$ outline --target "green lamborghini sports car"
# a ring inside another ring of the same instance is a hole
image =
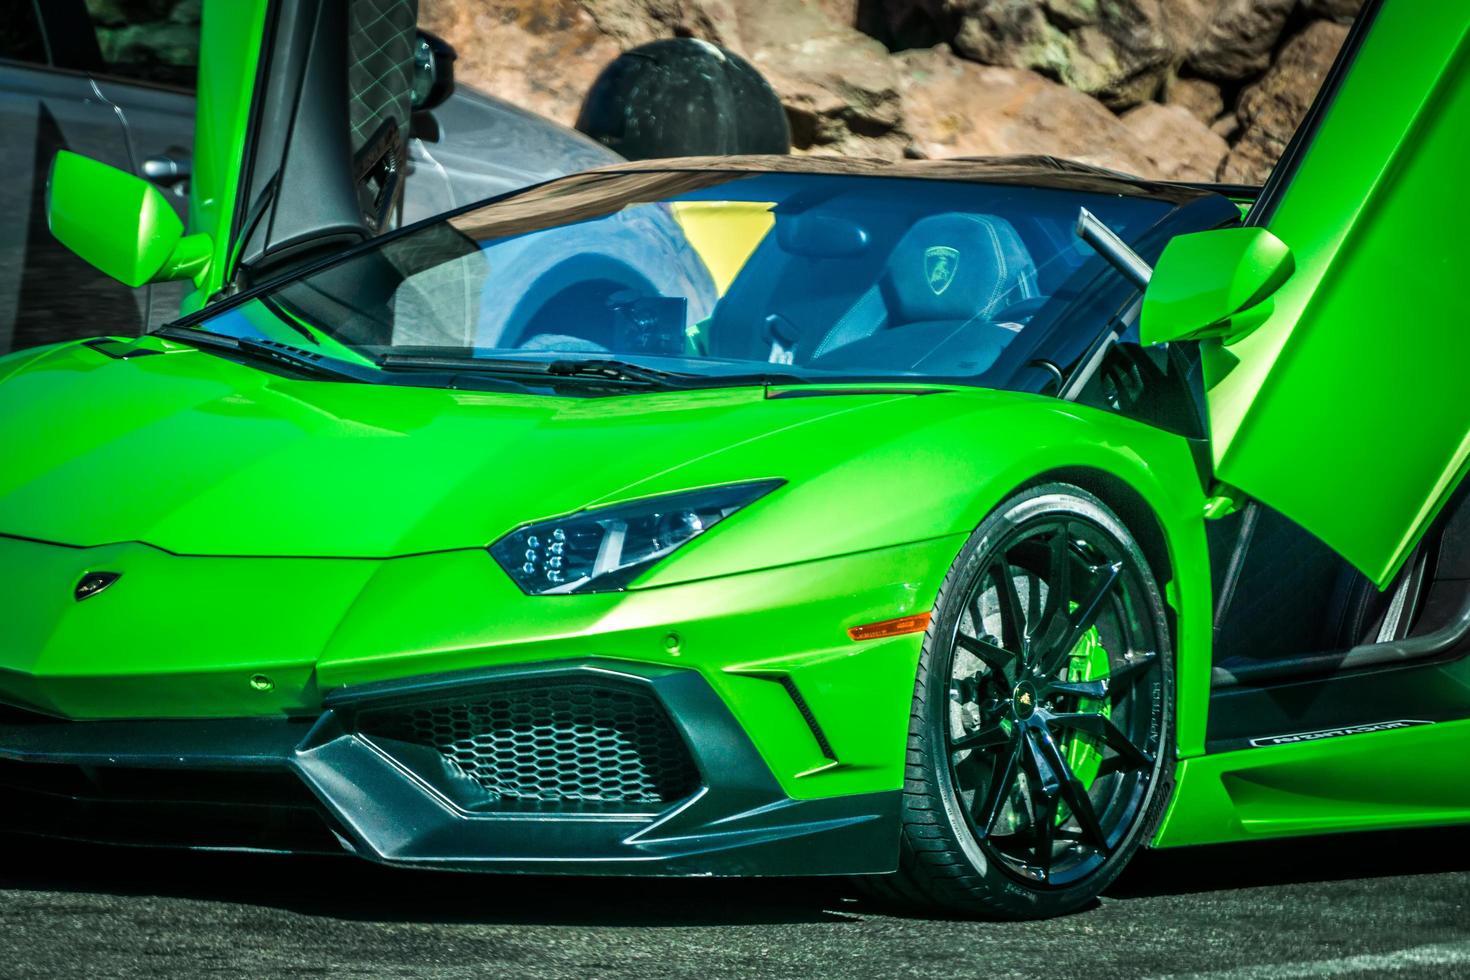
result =
[[[1470,821],[1470,507],[1461,486],[1470,450],[1470,302],[1457,274],[1467,252],[1453,219],[1470,111],[1470,14],[1453,4],[1369,4],[1301,132],[1264,190],[1153,184],[1047,158],[895,163],[755,157],[629,164],[563,178],[404,228],[393,227],[398,157],[391,114],[354,155],[333,112],[331,44],[310,34],[347,0],[206,6],[197,173],[187,230],[147,184],[74,154],[61,154],[51,176],[50,225],[63,244],[124,282],[191,280],[187,316],[151,334],[62,343],[0,360],[0,827],[66,838],[352,854],[392,865],[506,872],[679,875],[853,875],[887,898],[999,918],[1052,916],[1090,903],[1140,848]]]

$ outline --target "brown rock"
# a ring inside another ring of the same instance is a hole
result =
[[[814,0],[815,4],[821,13],[833,24],[849,28],[859,28],[860,0]]]
[[[1287,43],[1277,61],[1260,81],[1243,91],[1237,111],[1242,127],[1240,137],[1221,168],[1221,179],[1232,182],[1257,183],[1264,181],[1306,114],[1348,32],[1346,25],[1324,20],[1314,22]]]
[[[781,98],[791,124],[794,147],[799,148],[895,157],[901,154],[904,141],[899,126],[901,115],[897,73],[894,63],[881,44],[854,32],[834,35],[760,47],[750,53],[751,62],[767,77]]]
[[[563,124],[572,125],[589,86],[603,67],[621,52],[621,45],[606,35],[577,0],[524,0],[513,5],[468,3],[457,0],[420,0],[420,24],[448,40],[457,49],[456,78]]]
[[[1181,106],[1147,103],[1127,112],[1122,118],[1123,123],[1134,135],[1151,166],[1153,175],[1167,180],[1213,180],[1229,149],[1227,143],[1196,116]]]
[[[1357,15],[1363,4],[1363,0],[1302,0],[1302,9],[1313,16],[1336,20],[1345,23],[1350,23]]]
[[[581,5],[586,9],[601,31],[626,48],[673,36],[696,37],[733,48],[739,48],[738,19],[734,5],[730,0],[582,0]]]
[[[857,15],[857,0],[536,0],[492,5],[476,0],[421,0],[420,23],[453,43],[458,51],[457,78],[564,123],[571,124],[591,83],[604,66],[624,50],[669,36],[692,36],[718,43],[746,56],[772,82],[791,116],[797,147],[898,156],[903,145],[895,67],[882,45],[833,17]]]
[[[1297,0],[1220,0],[1188,54],[1188,64],[1200,75],[1217,80],[1230,81],[1245,79],[1262,73],[1270,63],[1271,55]]]
[[[1239,118],[1231,111],[1223,115],[1211,125],[1210,130],[1228,142],[1235,139],[1241,129]]]
[[[1160,87],[1174,59],[1161,0],[1115,0],[1105,4],[1094,0],[1041,0],[1027,3],[1014,0],[959,0],[960,20],[953,47],[962,55],[992,65],[1032,69],[1055,78],[1077,90],[1097,97],[1113,108],[1125,108],[1152,97]]]
[[[1167,105],[1182,107],[1206,125],[1214,123],[1224,112],[1225,107],[1220,86],[1206,80],[1194,78],[1176,78],[1168,86],[1164,100]]]
[[[834,6],[817,0],[729,0],[737,12],[742,40],[747,53],[766,46],[796,44],[819,38],[839,37],[859,46],[873,42],[853,27],[833,17]]]
[[[942,47],[930,50],[904,52],[898,57],[905,124],[911,139],[910,154],[932,158],[1036,153],[1060,156],[1140,175],[1151,175],[1152,166],[1128,128],[1098,101],[1028,70],[978,65],[956,57]]]
[[[1204,27],[1210,19],[1219,0],[1160,0],[1160,25],[1168,41],[1176,63],[1182,62],[1197,41]]]

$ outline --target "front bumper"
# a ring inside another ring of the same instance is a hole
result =
[[[309,851],[340,850],[389,864],[503,872],[680,875],[807,875],[881,873],[896,869],[899,791],[800,800],[789,798],[727,705],[696,670],[586,658],[351,686],[332,693],[314,723],[293,718],[74,722],[15,712],[0,717],[0,829],[76,839],[217,848]],[[519,717],[490,736],[473,730],[490,725],[487,704],[548,704],[546,718]],[[443,716],[462,729],[437,737],[428,727],[387,723]],[[576,689],[601,715],[580,716],[554,694]],[[646,775],[639,754],[657,751],[662,774]],[[476,745],[486,747],[486,766],[472,765]],[[583,772],[583,786],[567,780],[567,772]],[[608,775],[594,771],[605,755]]]

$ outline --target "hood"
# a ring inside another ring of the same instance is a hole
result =
[[[471,392],[288,379],[193,349],[121,359],[80,343],[30,358],[0,385],[0,534],[82,547],[137,540],[175,554],[379,558],[484,546],[522,523],[636,495],[636,485],[691,462],[888,400],[883,396],[767,399],[759,387],[585,398]],[[750,453],[742,452],[745,465],[721,478],[731,480],[791,476],[782,472],[748,472]]]

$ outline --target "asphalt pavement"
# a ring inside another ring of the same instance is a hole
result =
[[[659,978],[830,977],[1060,978],[1205,977],[1222,980],[1288,977],[1470,977],[1470,829],[1351,836],[1145,854],[1093,909],[1041,923],[974,922],[901,915],[868,905],[842,880],[641,880],[503,877],[390,870],[347,859],[128,850],[0,837],[0,977],[195,977],[222,976]]]

